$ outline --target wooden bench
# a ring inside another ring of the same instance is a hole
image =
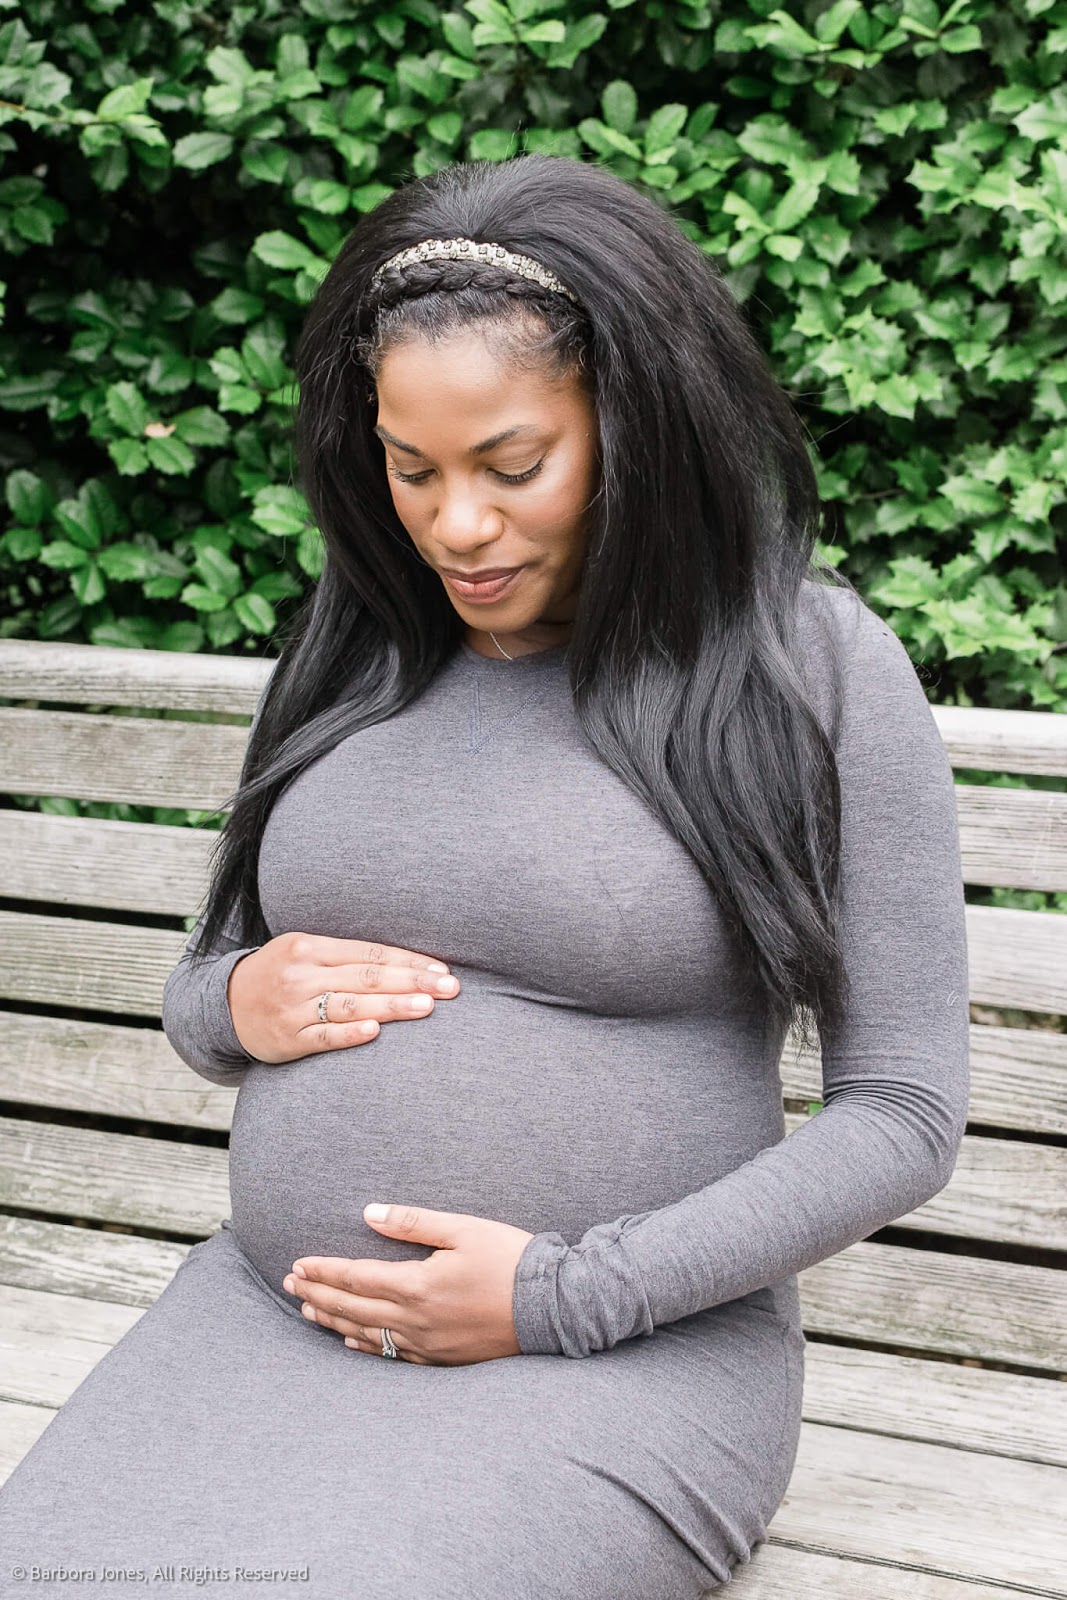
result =
[[[765,1544],[732,1580],[739,1600],[984,1600],[1016,1594],[1067,1595],[1067,1034],[973,1021],[971,1119],[953,1180],[932,1200],[884,1231],[801,1275],[809,1347],[803,1434],[793,1481]],[[186,941],[181,921],[201,909],[214,833],[204,829],[41,813],[12,806],[0,810],[0,1003],[0,1476],[7,1475],[78,1383],[163,1290],[187,1250],[229,1215],[226,1142],[235,1092],[201,1080],[178,1059],[158,1025],[163,984]],[[0,737],[6,793],[211,812],[235,788],[251,713],[273,664],[269,661],[26,641],[0,641]],[[1067,890],[1067,795],[1061,792],[957,785],[967,883]],[[1013,1012],[1067,1014],[1067,917],[1042,911],[969,907],[971,1002]],[[1067,715],[939,707],[934,711],[954,768],[1067,776]],[[790,1130],[820,1095],[819,1061],[787,1047],[781,1068]],[[231,713],[232,722],[188,720],[192,713]]]

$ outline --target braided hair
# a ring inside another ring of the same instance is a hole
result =
[[[591,375],[590,324],[583,309],[563,295],[496,262],[432,258],[388,265],[363,298],[364,313],[370,313],[371,327],[356,340],[356,357],[377,382],[385,352],[395,340],[421,336],[435,342],[475,319],[491,324],[507,358],[522,371],[544,366],[560,377],[572,373],[588,381]]]

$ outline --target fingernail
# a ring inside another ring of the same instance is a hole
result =
[[[446,965],[435,961],[429,963],[429,969],[436,972],[447,973],[449,969]]]
[[[364,1215],[367,1220],[372,1221],[383,1221],[387,1218],[388,1206],[380,1203],[371,1203],[364,1207]]]

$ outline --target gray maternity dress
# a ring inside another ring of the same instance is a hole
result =
[[[786,1492],[799,1442],[804,1346],[796,1274],[926,1202],[951,1176],[966,1118],[968,1021],[965,923],[952,773],[922,686],[897,636],[848,591],[802,585],[804,674],[835,741],[842,785],[844,943],[854,993],[847,1026],[822,1042],[825,1107],[786,1138],[778,1066],[784,1038],[740,1000],[739,950],[690,855],[584,741],[572,712],[565,647],[493,661],[462,645],[415,704],[321,756],[279,798],[263,839],[259,881],[269,928],[384,941],[446,959],[463,988],[424,1019],[385,1024],[371,1044],[269,1066],[241,1049],[226,1005],[227,976],[247,947],[234,945],[196,973],[184,957],[167,981],[162,1022],[179,1055],[204,1078],[239,1086],[230,1145],[231,1213],[219,1232],[193,1248],[159,1299],[77,1389],[0,1491],[0,1551],[44,1574],[17,1593],[128,1599],[141,1588],[230,1600],[243,1593],[367,1600],[696,1600],[749,1560]],[[422,1260],[431,1250],[379,1236],[361,1218],[367,1201],[405,1202],[504,1221],[534,1232],[518,1266],[513,1306],[522,1355],[460,1366],[418,1365],[346,1349],[340,1334],[305,1320],[281,1280],[302,1253]],[[54,1575],[63,1565],[96,1574],[84,1583]],[[831,693],[830,655],[836,643],[843,672]]]

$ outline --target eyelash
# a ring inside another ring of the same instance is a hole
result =
[[[542,469],[544,457],[536,465],[522,474],[512,475],[497,472],[496,476],[500,481],[510,484],[522,484],[537,476]],[[418,485],[425,481],[429,474],[429,469],[425,472],[418,474],[406,474],[397,469],[390,467],[390,473],[400,482],[411,485]]]

